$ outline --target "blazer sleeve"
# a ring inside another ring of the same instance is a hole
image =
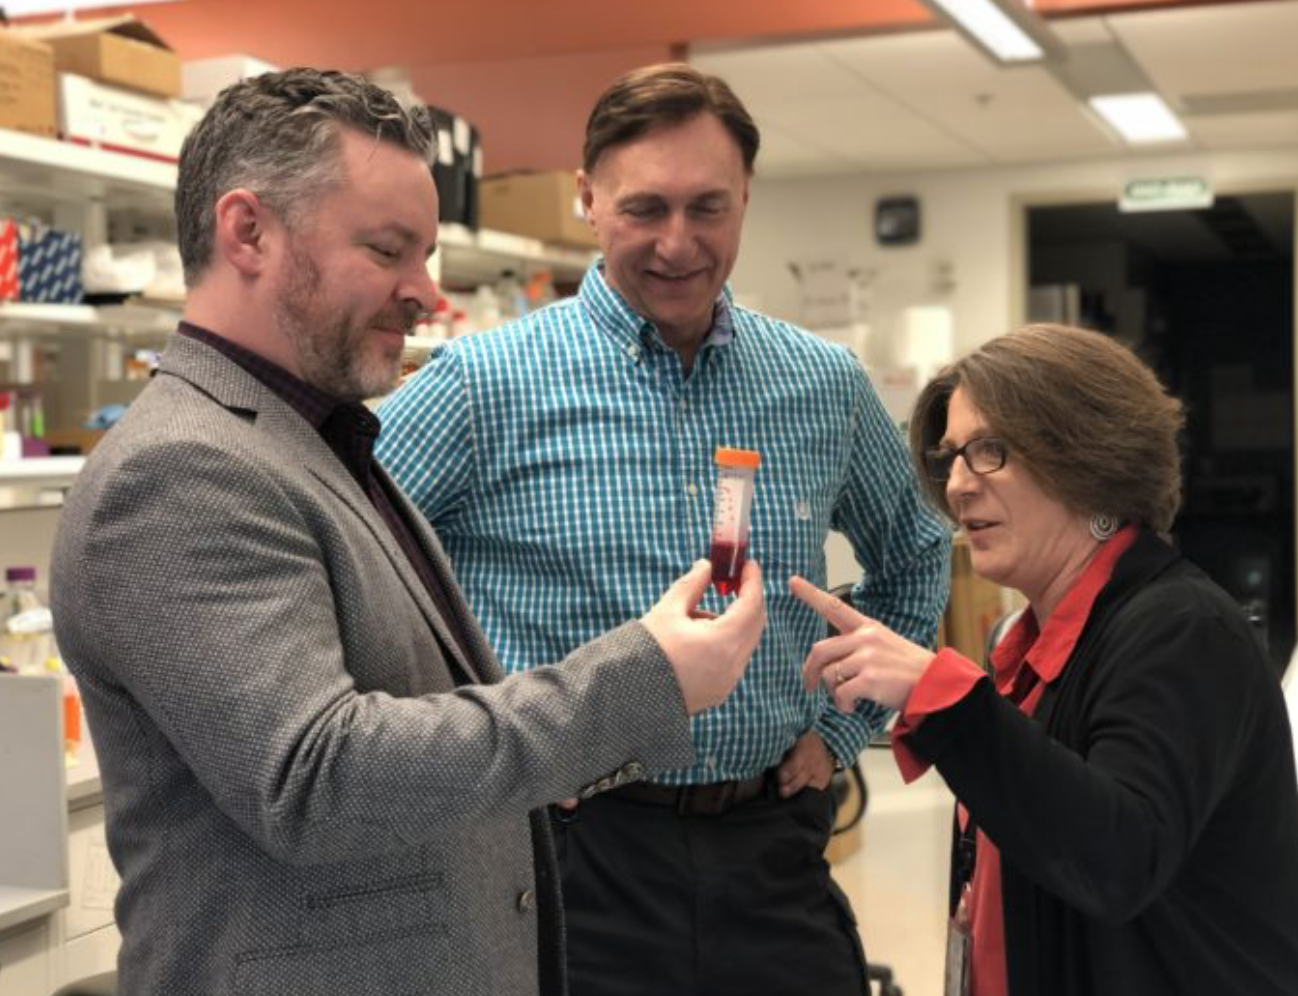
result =
[[[642,625],[630,623],[574,652],[564,663],[504,680],[415,697],[357,689],[347,649],[367,642],[340,631],[332,581],[320,527],[304,516],[304,485],[277,475],[257,453],[192,441],[144,444],[93,485],[96,493],[80,502],[75,554],[63,562],[58,638],[85,666],[80,671],[122,686],[219,808],[261,848],[289,864],[337,860],[430,841],[447,832],[467,832],[488,816],[517,813],[575,794],[581,785],[629,765],[652,771],[693,763],[685,705],[667,660]],[[411,620],[376,597],[375,628]]]
[[[1257,652],[1217,599],[1195,585],[1180,583],[1148,597],[1137,596],[1108,625],[1086,657],[1069,663],[1090,669],[1078,707],[1079,749],[1067,747],[997,694],[991,682],[979,682],[970,694],[947,711],[929,716],[910,738],[911,749],[931,760],[1007,861],[1030,879],[1086,915],[1114,924],[1129,920],[1163,892],[1179,872],[1202,829],[1235,778],[1256,703],[1240,664]]]

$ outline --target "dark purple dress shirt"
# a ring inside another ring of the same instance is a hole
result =
[[[256,378],[298,412],[321,436],[369,498],[420,578],[466,659],[468,655],[459,616],[452,608],[447,593],[394,497],[396,486],[373,458],[373,451],[381,426],[377,416],[363,404],[344,402],[307,383],[271,361],[210,331],[186,322],[180,322],[177,333],[212,347]],[[449,661],[458,673],[463,671],[453,657]]]

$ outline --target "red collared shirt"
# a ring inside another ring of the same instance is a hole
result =
[[[1130,524],[1101,547],[1040,630],[1032,609],[1026,610],[991,654],[997,692],[1017,703],[1022,713],[1032,715],[1047,686],[1058,679],[1064,670],[1100,591],[1108,582],[1118,560],[1136,539],[1138,529]],[[969,900],[969,918],[972,940],[970,979],[972,996],[1005,996],[1008,992],[999,850],[979,828],[976,832],[976,859]],[[929,768],[909,750],[905,739],[928,715],[947,708],[964,698],[978,681],[989,678],[984,670],[949,647],[939,652],[917,683],[895,727],[892,742],[895,759],[906,783],[916,780]],[[961,828],[967,825],[968,813],[959,805],[958,816]]]

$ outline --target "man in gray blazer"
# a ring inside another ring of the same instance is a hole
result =
[[[118,988],[131,996],[461,996],[563,992],[562,918],[551,841],[540,807],[693,762],[688,715],[721,702],[739,678],[765,623],[759,570],[753,566],[732,609],[717,619],[694,612],[710,577],[705,562],[677,582],[650,612],[583,647],[558,665],[505,679],[460,594],[436,537],[371,458],[378,420],[360,402],[394,385],[404,336],[433,300],[425,261],[436,245],[437,201],[430,170],[433,140],[424,120],[369,83],[343,74],[296,70],[243,81],[223,93],[183,146],[175,204],[189,299],[154,380],[96,450],[68,497],[54,551],[52,593],[59,644],[81,688],[102,770],[111,855],[123,879],[115,913],[122,933]]]

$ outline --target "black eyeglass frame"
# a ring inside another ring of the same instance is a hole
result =
[[[925,469],[929,479],[936,483],[944,483],[949,480],[952,467],[957,458],[963,458],[968,469],[977,476],[984,476],[997,472],[1005,466],[1009,453],[1009,448],[1003,439],[993,436],[985,436],[972,438],[958,448],[938,447],[927,449],[924,454]],[[985,455],[992,455],[995,465],[980,469],[974,463],[983,465]]]

